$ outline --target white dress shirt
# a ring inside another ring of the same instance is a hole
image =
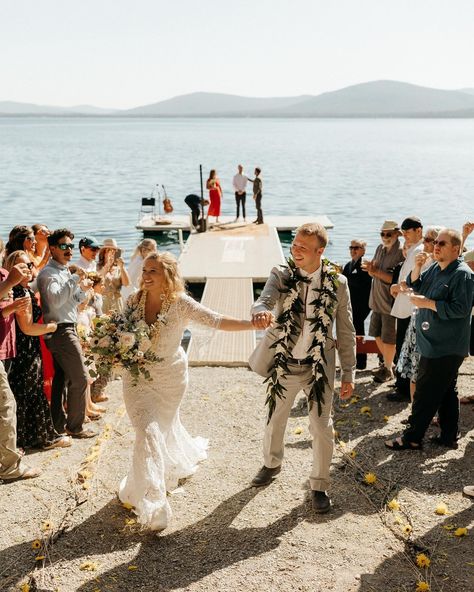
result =
[[[97,270],[97,265],[95,260],[90,261],[86,259],[85,259],[82,254],[76,264],[87,272],[96,272]]]
[[[409,294],[401,292],[396,297],[391,311],[391,315],[400,319],[405,319],[411,316],[414,309],[414,305],[411,302]],[[418,253],[423,252],[423,242],[421,239],[420,241],[408,249],[405,261],[403,263],[400,271],[399,282],[405,281],[409,273],[413,270],[415,262],[415,258]]]
[[[235,191],[238,192],[245,192],[246,190],[246,186],[248,181],[248,177],[242,174],[238,173],[233,177],[233,186]]]
[[[302,331],[291,353],[291,356],[296,359],[304,359],[308,357],[310,347],[313,339],[313,335],[311,329],[311,325],[308,319],[313,316],[314,306],[310,306],[310,303],[317,297],[321,284],[321,266],[315,271],[311,275],[300,269],[300,274],[310,279],[312,281],[308,284],[304,284],[303,289],[303,298],[305,319],[303,324]]]

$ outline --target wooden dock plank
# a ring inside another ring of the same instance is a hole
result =
[[[333,224],[329,217],[325,215],[277,216],[269,215],[265,217],[265,223],[269,226],[275,227],[279,231],[289,231],[293,230],[304,223],[313,222],[318,222],[327,228],[333,228]],[[160,219],[166,219],[170,224],[156,224],[154,218],[150,215],[144,215],[135,227],[147,232],[156,232],[156,233],[181,230],[186,231],[190,231],[190,215],[178,215],[161,216]],[[234,218],[230,216],[222,216],[220,226],[224,225],[235,226],[242,226],[244,222],[238,223],[233,223]]]
[[[276,229],[265,225],[251,225],[247,227],[231,229],[218,229],[204,233],[190,235],[179,258],[180,269],[185,280],[189,282],[203,282],[208,278],[249,278],[254,281],[265,282],[272,267],[284,263],[284,256]]]
[[[188,352],[189,364],[193,366],[215,365],[222,366],[248,366],[248,359],[256,344],[256,336],[255,331],[247,331],[231,332],[217,331],[210,340],[206,341],[198,338],[194,344],[192,336]],[[250,308],[253,302],[253,287],[251,278],[209,278],[206,283],[201,303],[215,311],[238,318],[250,318]]]

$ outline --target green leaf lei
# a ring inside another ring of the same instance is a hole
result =
[[[288,269],[289,276],[280,292],[286,294],[283,305],[283,309],[276,321],[279,337],[270,347],[275,349],[274,362],[268,378],[264,381],[267,385],[266,403],[268,407],[268,423],[276,407],[277,397],[283,400],[285,388],[279,381],[291,372],[288,367],[288,359],[295,344],[302,330],[300,318],[304,311],[304,305],[300,296],[300,289],[301,283],[311,283],[310,279],[300,275],[299,270],[293,260],[289,258],[286,266],[281,266]],[[338,272],[329,260],[323,258],[321,272],[321,286],[316,297],[309,305],[313,307],[313,316],[306,318],[310,323],[313,338],[307,355],[313,359],[312,368],[312,375],[308,385],[311,389],[308,395],[309,409],[316,401],[319,417],[322,413],[322,405],[324,401],[324,390],[328,380],[323,366],[326,362],[324,350],[327,336],[333,320],[337,301]]]

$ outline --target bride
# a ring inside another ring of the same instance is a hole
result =
[[[200,437],[192,438],[181,423],[179,409],[188,384],[188,370],[186,354],[180,344],[183,332],[190,322],[225,331],[248,330],[253,328],[250,321],[238,320],[218,314],[199,304],[185,293],[184,282],[180,275],[176,259],[170,253],[151,253],[144,261],[142,275],[142,289],[128,299],[125,314],[137,322],[145,320],[151,330],[152,347],[160,360],[150,367],[152,382],[141,379],[134,385],[128,372],[124,377],[124,399],[127,411],[136,433],[132,464],[129,473],[120,484],[119,497],[122,502],[132,505],[139,523],[153,530],[165,529],[172,515],[166,494],[176,488],[180,479],[188,477],[196,471],[198,462],[206,458],[207,440]]]

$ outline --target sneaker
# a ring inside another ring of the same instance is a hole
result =
[[[374,372],[374,381],[380,383],[384,383],[393,379],[394,377],[392,371],[389,369],[384,365],[384,366],[380,368],[377,372]]]

